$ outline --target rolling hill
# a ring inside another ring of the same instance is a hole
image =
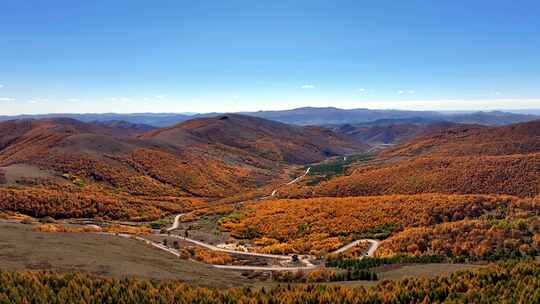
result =
[[[540,195],[540,121],[531,122],[491,128],[471,126],[459,127],[416,139],[410,142],[382,152],[374,162],[363,164],[352,170],[348,176],[334,178],[313,187],[305,186],[293,187],[281,195],[288,197],[380,195],[385,194],[450,193],[463,194],[509,194],[523,197]]]
[[[422,155],[453,156],[486,155],[500,155],[523,154],[540,152],[540,120],[535,121],[493,128],[489,128],[478,126],[463,126],[451,129],[444,130],[438,134],[423,137],[411,142],[384,152],[383,157],[402,156],[418,156]]]
[[[227,114],[215,117],[196,119],[181,123],[169,128],[160,129],[143,134],[140,138],[167,144],[171,146],[186,145],[204,147],[208,154],[208,149],[221,151],[231,157],[235,156],[230,154],[244,155],[248,154],[255,158],[263,159],[267,161],[297,164],[305,164],[320,161],[332,156],[343,155],[365,150],[369,147],[346,136],[337,134],[327,129],[319,127],[306,127],[294,126],[258,118],[235,114]]]
[[[413,138],[430,134],[446,129],[455,128],[458,124],[450,122],[419,118],[411,118],[407,119],[387,119],[379,120],[369,123],[336,125],[328,126],[335,132],[349,136],[361,142],[372,145],[385,144],[395,144],[407,142]]]
[[[90,123],[92,123],[103,126],[108,127],[129,130],[133,134],[137,134],[157,129],[158,128],[151,125],[140,123],[133,123],[121,120],[105,120],[103,121],[94,121]]]
[[[111,217],[125,217],[136,218],[159,217],[161,213],[185,208],[203,201],[214,200],[255,189],[276,180],[286,166],[321,160],[328,156],[346,154],[365,149],[366,146],[322,128],[290,126],[257,118],[233,115],[215,118],[193,120],[165,129],[158,129],[143,133],[140,126],[127,123],[86,123],[67,118],[60,118],[37,120],[14,120],[0,123],[0,184],[0,197],[9,208],[27,212],[34,209],[40,215],[69,216],[107,214]],[[70,210],[69,205],[86,210],[78,212]],[[136,214],[126,213],[124,209],[140,210]],[[110,207],[96,208],[96,204],[105,203]]]

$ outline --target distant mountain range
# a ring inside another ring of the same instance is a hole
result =
[[[145,132],[157,129],[157,127],[151,125],[140,123],[135,123],[129,122],[122,120],[104,120],[102,121],[94,121],[91,123],[105,127],[115,128],[132,131],[133,134]]]
[[[383,119],[365,123],[353,124],[327,125],[327,127],[339,134],[351,137],[359,141],[370,145],[389,144],[395,144],[405,142],[411,139],[419,136],[431,134],[443,130],[457,127],[462,124],[452,122],[442,121],[425,118],[408,118],[404,119]]]
[[[246,112],[237,113],[245,115],[257,117],[289,124],[302,125],[324,125],[357,124],[387,119],[427,119],[435,121],[443,121],[457,123],[477,124],[497,126],[529,121],[540,119],[540,116],[529,113],[540,114],[540,110],[516,110],[505,112],[501,111],[477,112],[446,112],[424,111],[388,110],[356,109],[342,109],[330,107],[321,108],[311,107],[305,107],[290,110]],[[98,114],[79,114],[67,113],[64,114],[22,115],[16,116],[0,116],[0,120],[21,119],[33,118],[37,119],[63,117],[76,119],[84,122],[105,121],[123,121],[135,124],[142,124],[160,128],[170,126],[194,118],[215,117],[224,113],[207,113],[203,114],[183,113],[145,113],[123,114],[110,113]]]
[[[309,107],[290,110],[278,111],[265,111],[246,113],[242,113],[244,114],[282,122],[291,124],[304,125],[350,124],[354,124],[370,122],[386,119],[416,119],[420,118],[438,121],[444,121],[458,123],[493,125],[503,125],[540,119],[540,116],[525,114],[512,113],[499,111],[460,113],[450,113],[430,111],[379,110],[363,109],[352,109],[348,110],[336,108],[316,108]]]
[[[505,112],[520,114],[527,114],[536,115],[540,116],[540,109],[520,109],[516,110],[508,110]]]
[[[57,114],[20,115],[14,116],[0,116],[0,121],[16,119],[37,119],[66,118],[75,119],[84,122],[99,122],[122,121],[134,124],[145,125],[156,127],[164,127],[171,126],[178,123],[196,117],[192,114],[186,113],[136,113],[130,114],[108,113],[86,113],[82,114],[74,113],[59,113]]]

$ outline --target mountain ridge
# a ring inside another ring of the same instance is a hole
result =
[[[383,119],[403,119],[421,117],[429,119],[444,120],[456,123],[481,123],[487,125],[501,125],[528,121],[540,118],[537,111],[532,110],[484,111],[455,112],[435,111],[417,111],[385,109],[385,110],[361,108],[355,109],[342,109],[334,107],[304,107],[288,110],[261,111],[249,112],[239,112],[235,114],[248,115],[282,122],[290,124],[305,125],[353,124],[371,122]],[[6,120],[32,118],[37,119],[59,117],[65,117],[72,118],[87,122],[113,120],[123,120],[131,123],[151,125],[155,127],[168,127],[189,119],[219,116],[225,113],[212,113],[132,113],[128,114],[108,113],[98,114],[94,113],[78,114],[74,113],[0,116],[0,121]]]

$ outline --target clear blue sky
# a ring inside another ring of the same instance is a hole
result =
[[[290,108],[304,106],[320,106],[452,110],[457,109],[540,108],[540,2],[536,0],[386,1],[330,1],[264,1],[260,0],[228,1],[72,0],[2,0],[0,14],[0,114],[60,112],[138,112],[229,111]]]

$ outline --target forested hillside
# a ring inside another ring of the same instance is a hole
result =
[[[87,303],[261,303],[496,303],[536,303],[540,301],[540,264],[533,262],[523,262],[496,265],[475,271],[459,272],[447,277],[440,277],[429,279],[408,279],[397,281],[385,281],[370,289],[362,288],[353,289],[339,286],[305,285],[284,285],[271,288],[252,288],[221,290],[213,290],[190,287],[179,282],[163,281],[148,281],[132,279],[105,279],[79,274],[24,273],[0,272],[0,301],[7,303],[79,303],[83,301]]]
[[[524,197],[530,197],[540,194],[540,121],[493,128],[477,127],[460,127],[456,129],[444,130],[437,134],[412,140],[412,141],[380,153],[375,161],[350,169],[348,176],[338,177],[314,186],[296,186],[282,192],[282,197],[345,196],[394,194],[412,194],[433,192],[463,194],[506,194]]]
[[[385,119],[359,124],[354,124],[334,125],[328,126],[333,130],[356,139],[361,142],[367,143],[371,145],[384,144],[397,144],[407,142],[413,138],[433,134],[443,130],[457,127],[459,125],[454,123],[429,119],[414,118],[408,119]]]
[[[215,117],[192,120],[178,124],[172,127],[149,132],[140,136],[142,138],[174,145],[190,143],[195,146],[207,146],[211,149],[220,150],[224,146],[231,150],[224,152],[230,154],[236,153],[240,154],[249,153],[266,160],[298,164],[306,164],[320,161],[332,156],[349,154],[365,150],[369,147],[344,135],[339,135],[327,129],[318,127],[304,127],[294,126],[262,119],[234,114],[228,114]],[[234,155],[229,157],[238,157]]]
[[[147,127],[123,123],[86,123],[66,118],[59,118],[39,120],[15,120],[0,123],[0,195],[4,196],[3,208],[36,216],[72,217],[87,216],[107,216],[113,218],[156,219],[170,212],[188,208],[194,200],[199,202],[216,200],[258,188],[281,178],[284,169],[291,164],[322,160],[328,156],[340,155],[363,150],[366,146],[325,129],[291,126],[255,118],[232,115],[218,118],[194,120],[168,129],[160,129],[140,134]],[[129,208],[134,202],[139,202],[137,208]]]
[[[524,217],[531,223],[538,223],[532,218],[539,214],[540,200],[536,199],[523,199],[507,196],[426,194],[419,195],[396,195],[338,198],[320,198],[289,200],[272,200],[246,205],[223,219],[221,223],[223,229],[230,231],[232,235],[240,239],[247,239],[261,246],[261,251],[276,253],[302,253],[323,254],[333,251],[355,239],[370,238],[381,239],[390,238],[382,244],[382,255],[389,255],[401,253],[422,254],[441,253],[437,250],[428,250],[431,239],[407,237],[414,231],[422,231],[434,238],[447,238],[447,243],[451,246],[466,246],[463,250],[478,250],[473,242],[460,242],[454,238],[442,236],[445,227],[458,227],[459,223],[466,223],[474,219],[482,221],[491,219],[513,221]],[[540,250],[539,243],[532,243],[532,236],[539,232],[534,228],[530,228],[528,245],[535,250]],[[419,251],[403,249],[418,242],[428,244],[420,247],[425,249]],[[404,239],[398,250],[385,244],[393,244],[399,239]],[[506,242],[508,238],[499,235],[496,242]],[[483,229],[490,229],[490,225],[482,225]]]

